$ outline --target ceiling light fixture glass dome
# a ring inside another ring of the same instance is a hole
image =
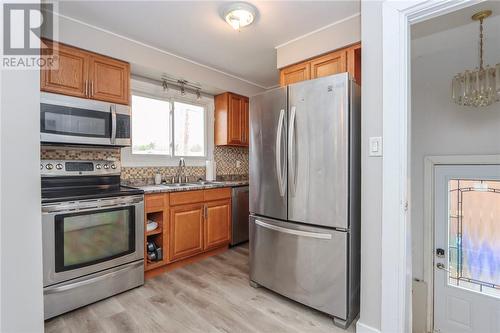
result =
[[[224,18],[227,23],[234,29],[240,31],[240,29],[251,24],[255,20],[256,14],[256,9],[252,5],[242,2],[238,2],[240,3],[235,3],[230,5],[224,12]]]

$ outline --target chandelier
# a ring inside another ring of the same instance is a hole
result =
[[[500,62],[494,66],[483,65],[483,20],[492,14],[491,10],[486,10],[477,13],[472,16],[472,20],[480,22],[479,45],[479,67],[474,70],[467,70],[454,76],[452,80],[452,100],[457,104],[463,106],[484,107],[492,104],[500,100]]]

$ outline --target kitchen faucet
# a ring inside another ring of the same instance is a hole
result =
[[[187,177],[185,174],[185,162],[184,158],[180,158],[179,163],[176,174],[177,180],[178,183],[182,183],[184,179],[184,182],[187,182]]]

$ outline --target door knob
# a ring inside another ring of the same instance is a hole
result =
[[[437,263],[436,266],[437,268],[445,271],[449,273],[451,272],[445,268],[447,267],[442,263]]]

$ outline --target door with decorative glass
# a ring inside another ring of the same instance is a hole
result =
[[[436,166],[434,189],[435,193],[434,212],[434,332],[457,333],[462,332],[487,333],[500,332],[500,165],[455,165],[453,166]]]

